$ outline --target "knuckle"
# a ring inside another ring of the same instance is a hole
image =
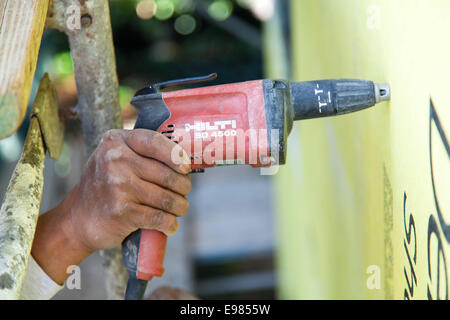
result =
[[[158,142],[162,136],[161,134],[155,131],[148,130],[144,129],[136,129],[127,133],[129,134],[125,139],[132,149],[139,152],[143,152],[145,149],[145,153],[150,157],[154,154],[156,154],[161,147],[161,142]]]
[[[175,200],[173,196],[167,193],[162,196],[162,201],[161,206],[164,211],[168,211],[170,212],[173,210],[174,206]]]
[[[101,141],[99,142],[102,144],[117,140],[122,137],[123,130],[117,129],[110,129],[104,134]]]
[[[163,180],[163,184],[166,186],[171,187],[175,184],[177,180],[177,175],[176,177],[175,173],[170,170],[164,170],[163,176],[164,174]]]
[[[191,190],[192,187],[190,177],[186,176],[173,172],[171,176],[170,180],[166,181],[168,187],[184,196],[188,194]]]
[[[121,145],[120,147],[112,148],[110,149],[105,152],[104,157],[105,162],[114,162],[117,160],[122,160],[120,159],[124,157],[124,151]]]
[[[158,210],[154,210],[151,214],[150,222],[153,227],[157,228],[162,226],[164,222],[164,219],[166,215],[166,213],[162,211]]]
[[[109,213],[118,218],[120,218],[127,214],[132,208],[129,203],[125,199],[122,193],[117,191],[115,188],[113,191],[113,197],[114,199],[112,205],[108,208],[112,211]]]
[[[109,159],[104,159],[104,161],[102,163],[103,170],[106,175],[112,174],[111,173],[116,171],[116,166],[117,164],[113,161]]]
[[[136,203],[132,203],[130,206],[130,211],[128,212],[129,220],[128,220],[132,227],[137,228],[135,229],[142,228],[148,225],[151,220],[151,216],[148,214],[151,212],[146,211],[142,211],[142,209]]]
[[[130,204],[128,202],[121,199],[117,201],[118,205],[118,215],[123,216],[130,212],[131,208]]]
[[[158,132],[150,130],[142,129],[136,129],[131,132],[132,137],[135,139],[136,143],[143,144],[143,145],[148,147],[152,145],[157,136],[160,135]]]

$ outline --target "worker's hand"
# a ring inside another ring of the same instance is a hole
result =
[[[83,174],[81,181],[71,194],[71,203],[67,213],[70,221],[70,226],[77,238],[91,250],[112,248],[118,245],[132,232],[141,228],[159,230],[170,236],[179,228],[175,217],[183,216],[188,211],[188,202],[184,196],[190,192],[191,186],[190,178],[187,174],[190,170],[190,162],[188,156],[184,153],[186,158],[185,164],[177,165],[172,160],[172,153],[174,149],[184,152],[178,145],[156,132],[141,129],[132,131],[117,130],[109,131],[103,138],[99,146],[89,160]]]
[[[106,133],[98,147],[88,161],[79,184],[72,190],[67,198],[56,208],[40,217],[38,222],[37,233],[33,246],[33,255],[42,266],[44,257],[39,258],[39,247],[43,248],[48,247],[51,240],[46,235],[54,233],[56,229],[61,231],[73,250],[81,252],[86,256],[96,250],[117,247],[131,233],[138,229],[155,229],[171,236],[178,228],[176,217],[184,216],[188,209],[188,202],[185,197],[191,189],[191,182],[188,174],[191,168],[189,158],[182,148],[162,135],[152,131],[139,129],[134,131],[113,130]]]

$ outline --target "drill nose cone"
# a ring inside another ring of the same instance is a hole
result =
[[[375,95],[376,103],[378,103],[384,101],[389,101],[391,97],[390,88],[389,84],[380,84],[374,83]]]

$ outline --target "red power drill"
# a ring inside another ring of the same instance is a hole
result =
[[[218,75],[211,75],[171,81],[155,84],[138,91],[130,102],[137,108],[138,116],[135,128],[142,128],[157,131],[179,144],[192,159],[192,172],[201,172],[206,168],[218,165],[249,164],[255,167],[268,167],[286,163],[287,139],[293,125],[293,121],[313,118],[333,116],[358,111],[390,99],[390,89],[388,84],[376,84],[371,81],[348,79],[325,80],[302,82],[293,82],[269,79],[165,92],[160,91],[165,88],[186,85],[214,80]],[[129,277],[125,299],[142,299],[148,281],[154,276],[162,276],[164,269],[163,264],[167,237],[161,232],[154,230],[138,230],[127,237],[122,244],[122,251],[124,264],[128,270]]]

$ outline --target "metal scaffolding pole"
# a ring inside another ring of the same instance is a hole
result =
[[[118,82],[108,0],[53,0],[48,12],[47,27],[57,29],[67,34],[74,64],[75,76],[78,93],[78,104],[75,111],[80,119],[86,148],[86,160],[97,146],[105,132],[111,129],[122,128],[122,120],[120,111]],[[120,247],[109,250],[103,251],[105,276],[105,285],[108,299],[122,299],[124,295],[127,277],[126,269],[122,265],[122,260]]]

